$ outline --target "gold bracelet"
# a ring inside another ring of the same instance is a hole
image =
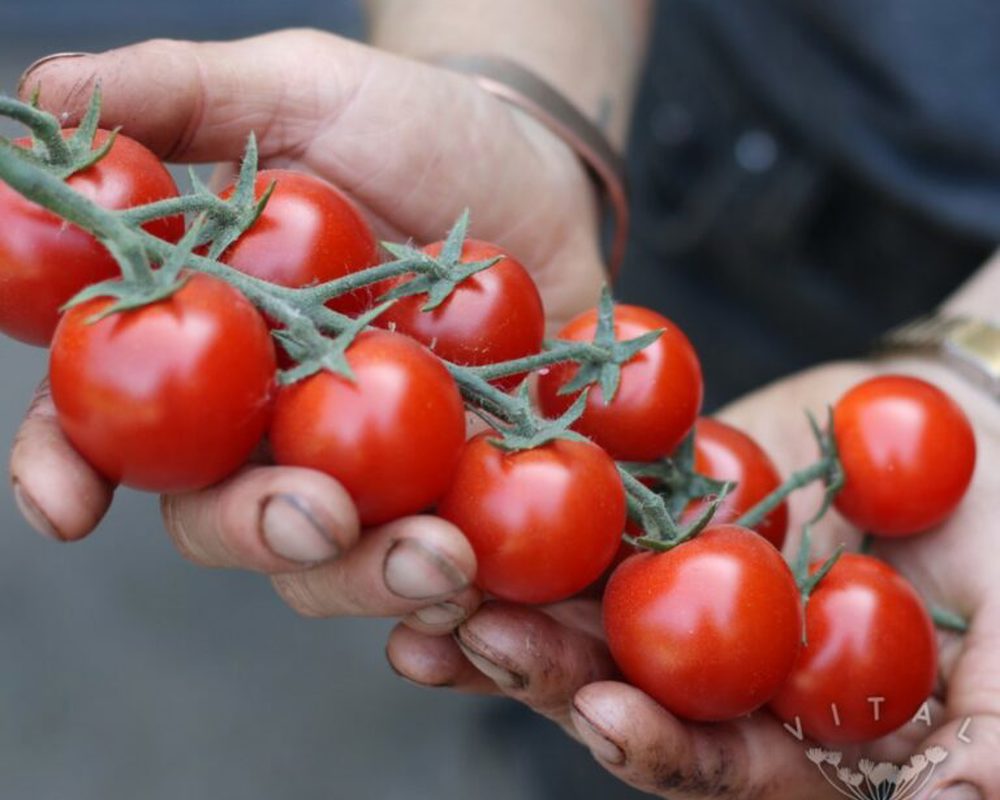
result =
[[[602,132],[556,89],[533,72],[506,58],[483,55],[448,55],[432,58],[430,62],[468,76],[484,90],[528,113],[560,138],[577,154],[600,188],[605,209],[610,210],[614,226],[607,255],[610,276],[613,281],[621,268],[628,234],[629,214],[623,159],[615,151]]]

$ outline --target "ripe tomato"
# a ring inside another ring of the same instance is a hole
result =
[[[456,384],[443,365],[421,345],[404,335],[383,331],[370,331],[359,334],[345,354],[355,378],[354,382],[325,370],[280,390],[270,436],[276,463],[321,469],[342,483],[356,503],[362,524],[370,526],[424,510],[435,503],[449,485],[465,439],[465,409]]]
[[[957,506],[971,481],[976,459],[976,445],[973,430],[961,408],[937,387],[918,378],[900,375],[884,375],[860,383],[845,394],[834,407],[834,432],[845,474],[846,483],[834,502],[839,512],[860,529],[887,536],[904,536],[926,530],[942,522]]]
[[[721,721],[747,714],[767,702],[780,688],[795,663],[802,635],[802,614],[799,593],[793,577],[778,551],[759,535],[737,525],[710,526],[697,537],[664,553],[644,552],[626,559],[611,576],[605,591],[603,603],[604,625],[611,654],[627,680],[678,716],[697,721]]]
[[[733,522],[781,484],[781,478],[776,467],[761,446],[743,431],[714,418],[704,417],[698,420],[695,427],[695,471],[717,480],[732,481],[736,484],[717,510],[713,522],[717,524]],[[754,529],[780,550],[784,543],[788,524],[787,503],[782,503]],[[685,515],[688,520],[698,516],[704,510],[705,500],[691,504]]]
[[[119,275],[117,263],[107,250],[89,234],[26,199],[0,181],[0,331],[31,344],[46,346],[50,342],[60,315],[59,309],[80,290],[93,283]],[[176,196],[178,192],[173,179],[156,156],[141,144],[119,133],[109,151],[99,162],[67,179],[69,185],[95,203],[107,209],[120,210]],[[144,226],[149,233],[172,242],[178,241],[184,233],[184,220],[179,216],[153,221]],[[94,150],[106,142],[109,132],[98,129],[94,141]],[[62,133],[67,139],[75,130],[67,129]],[[31,143],[23,138],[17,144],[27,146]]]
[[[133,487],[164,493],[195,489],[215,483],[243,465],[265,431],[270,417],[275,367],[274,350],[265,323],[250,302],[222,280],[196,274],[170,298],[136,310],[113,314],[92,325],[86,321],[111,302],[101,297],[68,310],[54,334],[50,360],[52,394],[63,431],[82,455],[108,478]]]
[[[527,270],[515,259],[496,245],[475,240],[465,240],[461,257],[462,262],[481,261],[503,255],[502,261],[464,280],[441,305],[427,313],[421,310],[427,299],[426,293],[400,299],[381,315],[376,324],[404,333],[420,341],[444,359],[461,365],[480,365],[515,359],[536,353],[541,349],[544,335],[544,311],[539,293]],[[496,379],[493,384],[505,389],[513,388],[524,378],[522,374]],[[437,242],[423,249],[433,257],[440,253],[443,243]],[[402,278],[397,284],[410,279]]]
[[[377,261],[377,244],[369,227],[354,205],[333,185],[315,176],[286,170],[274,169],[259,172],[254,186],[258,199],[272,182],[276,182],[275,188],[259,218],[243,235],[224,252],[220,260],[245,273],[282,286],[297,287],[326,282],[374,265]],[[352,315],[370,307],[374,289],[366,287],[329,301],[329,307]],[[235,188],[230,186],[220,194],[225,198],[230,197]]]
[[[477,556],[477,584],[484,590],[503,599],[525,603],[552,603],[573,595],[599,577],[615,555],[625,523],[625,493],[612,459],[596,445],[583,441],[556,440],[530,450],[506,452],[490,443],[495,434],[488,432],[472,438],[465,447],[451,487],[438,506],[438,514],[456,524],[465,533]]]
[[[584,413],[572,427],[606,449],[617,460],[654,461],[670,453],[691,429],[700,409],[703,391],[701,368],[696,353],[684,333],[669,320],[650,310],[636,306],[620,305],[615,308],[614,330],[617,341],[631,339],[657,329],[666,329],[661,337],[622,366],[620,385],[612,401],[606,404],[600,386],[590,386]],[[575,376],[578,366],[571,361],[553,366],[538,378],[538,396],[540,407],[545,415],[555,418],[569,408],[578,394],[559,395],[558,390]],[[574,341],[592,341],[597,325],[597,310],[591,309],[570,321],[559,334],[559,338]]]
[[[937,670],[936,645],[933,625],[920,597],[908,582],[887,564],[868,556],[845,553],[815,589],[806,608],[807,647],[803,648],[792,675],[769,706],[781,719],[794,725],[798,717],[806,734],[825,743],[835,744],[867,741],[886,735],[911,719],[931,693]]]

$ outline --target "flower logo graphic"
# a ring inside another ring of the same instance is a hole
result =
[[[858,800],[908,800],[918,794],[928,783],[937,765],[944,761],[949,754],[943,747],[929,747],[924,753],[913,755],[907,764],[899,766],[887,762],[875,763],[868,759],[859,760],[856,771],[842,765],[843,757],[842,753],[816,747],[808,749],[805,755],[817,768],[831,786],[844,796]]]

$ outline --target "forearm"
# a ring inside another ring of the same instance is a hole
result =
[[[637,77],[644,55],[651,8],[650,0],[368,0],[371,44],[404,55],[422,58],[451,54],[486,54],[506,57],[535,72],[554,86],[604,130],[614,144],[621,149],[626,135]]]

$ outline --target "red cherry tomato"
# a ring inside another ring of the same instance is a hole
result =
[[[654,461],[670,453],[691,429],[701,406],[703,387],[700,365],[696,353],[684,333],[669,320],[650,310],[636,306],[620,305],[615,308],[614,330],[617,341],[631,339],[657,329],[665,329],[661,337],[622,366],[620,385],[612,401],[606,404],[599,385],[590,388],[584,413],[572,427],[606,449],[615,459],[634,461]],[[546,416],[555,417],[566,411],[578,395],[559,395],[558,390],[575,376],[578,366],[571,362],[556,365],[540,376],[538,382],[539,405]],[[574,341],[592,341],[597,325],[597,311],[592,309],[570,321],[559,334],[559,338]]]
[[[814,591],[806,609],[807,644],[785,686],[771,702],[769,707],[783,720],[795,725],[798,718],[806,735],[830,744],[861,742],[884,736],[911,719],[932,691],[937,669],[935,632],[923,602],[911,585],[888,565],[872,557],[856,554],[844,554]]]
[[[860,529],[886,536],[904,536],[924,531],[941,523],[958,506],[972,478],[976,457],[976,444],[972,427],[960,407],[937,387],[918,378],[899,375],[885,375],[862,382],[846,393],[834,407],[834,432],[847,481],[834,503],[841,514]]]
[[[670,712],[693,721],[719,721],[743,716],[764,704],[779,690],[795,663],[802,635],[802,614],[799,593],[792,574],[775,547],[754,532],[734,525],[711,526],[693,539],[665,553],[644,552],[626,559],[611,576],[605,591],[603,603],[604,626],[612,656],[628,681],[654,698]]]
[[[7,335],[35,345],[48,346],[59,318],[61,306],[86,286],[119,275],[117,263],[107,250],[89,234],[26,199],[0,181],[0,330]],[[178,192],[173,179],[156,156],[141,144],[119,133],[108,153],[96,164],[67,178],[67,184],[98,205],[110,210],[120,210],[176,196]],[[149,233],[172,242],[178,241],[184,233],[184,218],[177,216],[154,221],[143,226]],[[104,145],[110,133],[99,129],[94,138],[94,150]],[[28,147],[31,143],[23,138],[17,144]],[[75,131],[67,128],[63,133],[66,139]]]
[[[103,297],[68,310],[53,337],[50,364],[52,394],[63,431],[80,453],[109,479],[137,488],[160,492],[172,492],[202,488],[224,478],[244,463],[267,429],[272,403],[275,366],[274,350],[265,323],[250,302],[225,282],[205,275],[195,275],[170,298],[136,310],[113,314],[91,325],[86,322],[111,302]]]
[[[465,410],[455,382],[441,363],[421,345],[404,335],[383,331],[368,331],[359,335],[345,353],[355,381],[324,371],[280,390],[271,431],[271,443],[276,463],[320,469],[341,482],[355,501],[363,525],[370,526],[424,510],[435,503],[449,485],[465,439]]]
[[[369,227],[354,205],[333,185],[315,176],[286,170],[273,169],[260,171],[255,182],[255,194],[259,198],[273,181],[277,183],[259,219],[224,252],[220,260],[245,273],[282,286],[295,287],[324,283],[371,266],[377,262],[377,244]],[[371,305],[374,290],[369,286],[329,301],[329,307],[348,314],[360,312]],[[225,198],[230,197],[235,188],[230,186],[220,194]]]
[[[711,417],[703,417],[698,420],[695,427],[695,471],[717,480],[734,481],[736,485],[723,501],[713,518],[713,523],[717,524],[733,522],[780,485],[781,478],[775,465],[756,441],[739,429]],[[754,528],[780,551],[785,539],[788,522],[787,504],[782,503]],[[691,504],[685,515],[688,521],[697,516],[704,510],[705,500]]]
[[[556,440],[534,449],[506,453],[490,442],[495,434],[483,433],[467,442],[451,487],[438,506],[438,514],[456,524],[467,536],[477,556],[477,584],[486,591],[503,599],[525,603],[551,603],[574,595],[600,576],[615,554],[625,523],[625,492],[612,459],[597,446],[585,441]]]
[[[493,266],[464,280],[441,305],[427,313],[421,310],[427,299],[426,293],[399,299],[376,321],[379,326],[393,328],[420,341],[444,359],[461,365],[484,365],[518,358],[537,353],[541,348],[544,335],[544,313],[541,298],[531,277],[520,263],[496,245],[474,240],[464,242],[461,262],[482,261],[499,256],[504,257]],[[505,389],[513,388],[524,378],[522,373],[494,380],[495,385]],[[438,255],[443,247],[439,241],[423,249],[432,256]]]

